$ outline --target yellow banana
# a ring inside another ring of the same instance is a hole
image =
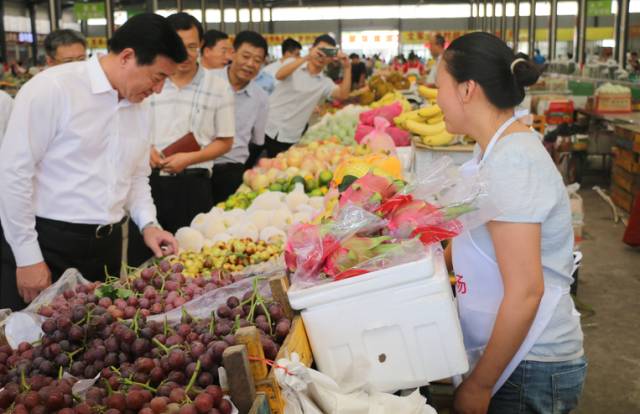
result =
[[[430,99],[434,99],[437,97],[438,91],[438,90],[433,88],[429,88],[421,84],[418,88],[418,93],[423,97],[430,100]]]
[[[418,110],[421,117],[428,118],[441,114],[441,109],[439,106],[435,105],[433,106],[424,107]]]
[[[405,127],[405,122],[410,119],[418,122],[423,120],[423,118],[419,115],[417,110],[414,111],[404,112],[400,115],[394,118],[394,122],[396,126],[403,128]]]
[[[422,141],[425,145],[436,146],[444,146],[450,144],[453,140],[455,136],[444,130],[434,135],[427,135],[422,137]]]
[[[434,135],[446,130],[444,122],[438,124],[430,125],[424,123],[418,122],[411,120],[407,120],[405,123],[406,128],[411,132],[417,135],[423,136],[428,135]]]
[[[427,124],[437,124],[444,121],[444,118],[442,114],[440,114],[438,115],[427,119]]]

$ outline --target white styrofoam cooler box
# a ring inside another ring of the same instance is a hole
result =
[[[375,390],[388,392],[421,386],[433,381],[464,373],[468,370],[468,362],[464,347],[460,325],[447,272],[441,255],[429,254],[425,259],[366,274],[361,276],[300,290],[289,291],[290,303],[294,309],[302,310],[302,316],[318,369],[336,380],[343,378],[353,365],[365,358],[370,368],[365,378]]]

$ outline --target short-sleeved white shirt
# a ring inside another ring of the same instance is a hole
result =
[[[306,63],[293,72],[290,76],[278,83],[269,100],[269,116],[266,129],[266,135],[282,143],[294,143],[298,142],[307,123],[315,107],[324,99],[328,99],[337,87],[323,72],[314,75],[309,73]],[[293,61],[294,57],[283,62],[283,66]]]
[[[569,199],[564,183],[551,158],[535,132],[529,133],[515,133],[504,137],[497,142],[492,152],[484,159],[483,172],[487,173],[490,197],[501,212],[495,221],[522,223],[541,223],[541,251],[544,280],[545,285],[568,288],[572,281],[573,253],[574,239]],[[570,295],[564,295],[549,324],[525,359],[543,361],[565,361],[580,357],[583,353],[583,336],[580,324],[580,319]],[[471,230],[472,238],[480,249],[492,259],[496,260],[493,244],[486,225]]]

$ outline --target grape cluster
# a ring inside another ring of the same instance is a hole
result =
[[[74,306],[79,305],[94,304],[103,307],[116,319],[131,319],[139,308],[143,316],[161,314],[180,307],[189,301],[208,292],[230,284],[234,280],[223,277],[219,273],[215,273],[193,277],[188,277],[183,274],[184,266],[180,263],[170,263],[167,259],[131,274],[124,282],[117,278],[108,278],[106,283],[95,282],[78,286],[74,289],[65,291],[53,299],[51,303],[40,307],[38,313],[43,316],[48,317],[63,315],[69,315]]]
[[[292,323],[285,316],[281,305],[262,298],[255,284],[253,289],[241,297],[231,296],[207,318],[195,319],[184,310],[180,322],[174,325],[156,321],[148,321],[141,309],[135,311],[128,321],[114,316],[109,304],[101,298],[97,303],[76,304],[66,312],[45,320],[42,325],[44,335],[39,344],[21,343],[16,351],[7,346],[0,347],[0,389],[0,413],[108,413],[179,413],[227,414],[232,410],[229,402],[223,399],[219,386],[218,369],[222,364],[223,353],[230,346],[236,344],[236,331],[241,327],[254,325],[258,328],[266,358],[275,359],[280,345],[289,332]],[[91,379],[100,378],[86,392],[82,400],[72,394],[71,387],[76,379]],[[70,374],[74,380],[64,378],[64,373]]]

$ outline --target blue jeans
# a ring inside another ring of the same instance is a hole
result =
[[[585,356],[571,361],[550,362],[522,361],[505,383],[492,398],[488,412],[492,414],[530,413],[551,414],[569,413],[576,408],[582,391],[587,369],[587,362]]]

